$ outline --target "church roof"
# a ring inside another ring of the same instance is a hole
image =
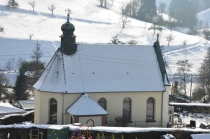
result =
[[[76,115],[80,116],[83,115],[105,115],[109,113],[105,110],[96,102],[87,94],[83,94],[72,106],[67,109],[67,112],[70,114],[75,116]]]
[[[78,45],[76,53],[72,55],[65,55],[58,49],[55,53],[39,80],[38,80],[34,86],[39,91],[55,92],[59,93],[63,92],[68,93],[95,92],[142,92],[161,91],[165,90],[165,89],[160,69],[155,51],[153,46],[143,46],[137,45],[131,46],[125,45],[91,44],[82,44]]]

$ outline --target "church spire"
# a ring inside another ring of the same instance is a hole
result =
[[[61,26],[61,29],[63,33],[60,37],[61,37],[61,44],[60,48],[61,52],[65,53],[63,54],[71,55],[75,53],[77,48],[76,42],[76,38],[75,40],[76,36],[74,34],[75,28],[73,24],[69,22],[69,15],[70,15],[68,12],[67,17],[67,22]]]

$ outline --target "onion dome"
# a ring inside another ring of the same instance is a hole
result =
[[[71,55],[75,53],[77,49],[76,41],[75,37],[76,38],[75,34],[74,36],[74,32],[75,28],[73,24],[69,22],[69,13],[67,16],[67,22],[61,26],[61,31],[62,29],[63,33],[60,37],[61,37],[61,44],[60,48],[61,52],[62,52],[67,55]]]
[[[63,35],[75,35],[73,33],[75,30],[75,28],[73,24],[69,22],[69,15],[68,13],[67,22],[65,23],[61,26],[61,30],[63,31]]]

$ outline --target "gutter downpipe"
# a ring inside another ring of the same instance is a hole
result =
[[[64,116],[63,110],[64,106],[64,93],[62,91],[62,126],[64,121],[63,115]]]
[[[163,124],[163,122],[162,124],[163,120],[163,99],[164,89],[162,92],[162,100],[161,104],[162,102],[161,111],[161,128]]]

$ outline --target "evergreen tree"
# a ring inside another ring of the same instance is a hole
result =
[[[20,69],[19,71],[19,75],[17,76],[14,88],[13,87],[14,94],[16,98],[16,99],[20,99],[25,100],[27,99],[29,95],[26,91],[28,88],[26,75],[25,77],[23,70]]]
[[[18,8],[19,6],[18,2],[15,0],[8,0],[8,5],[7,6],[11,8]]]
[[[141,0],[141,4],[140,4],[141,6],[138,12],[138,18],[141,20],[151,22],[156,15],[157,15],[156,10],[156,0]]]
[[[197,2],[193,0],[192,1],[186,0],[172,0],[169,7],[169,15],[174,18],[180,21],[178,22],[183,26],[189,27],[192,28],[197,24],[197,20],[196,15],[198,11]]]

